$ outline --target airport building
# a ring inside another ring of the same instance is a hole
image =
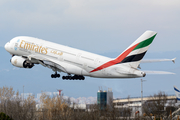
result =
[[[113,101],[114,107],[117,109],[123,109],[127,108],[132,109],[131,117],[135,117],[136,115],[136,113],[140,113],[141,116],[143,111],[142,110],[141,97],[137,97],[135,98],[130,98],[114,99]],[[159,98],[155,98],[155,97],[150,96],[148,97],[143,97],[143,104],[150,101],[154,101],[159,100]],[[177,103],[177,99],[176,96],[170,95],[172,96],[167,96],[167,101],[172,101],[172,100],[176,102],[174,103]],[[163,108],[166,109],[166,108],[167,107]],[[168,107],[168,104],[167,105]]]

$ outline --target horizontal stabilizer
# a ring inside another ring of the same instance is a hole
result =
[[[175,58],[171,60],[173,61],[171,62],[175,63],[176,58]]]
[[[169,61],[173,61],[171,62],[175,63],[176,58],[172,58],[174,59],[145,59],[140,62],[143,63],[147,63],[158,62]]]
[[[147,74],[175,74],[175,73],[163,71],[143,71]]]

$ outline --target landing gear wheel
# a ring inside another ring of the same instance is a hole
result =
[[[62,79],[65,80],[85,80],[85,77],[81,75],[75,75],[73,76],[69,75],[67,76],[63,76]]]
[[[60,76],[60,74],[57,74],[57,71],[56,73],[51,75],[51,78],[59,78]]]
[[[53,75],[52,73],[51,78],[55,78],[54,73]]]
[[[60,76],[60,74],[57,74],[58,79]]]

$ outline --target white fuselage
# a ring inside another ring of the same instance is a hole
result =
[[[65,72],[70,74],[74,74],[88,76],[94,77],[109,78],[126,78],[143,77],[143,72],[136,69],[130,67],[125,64],[117,64],[94,72],[90,72],[95,69],[101,65],[106,63],[109,61],[113,60],[113,59],[99,55],[84,51],[54,43],[39,39],[30,37],[20,36],[21,37],[16,37],[14,38],[9,42],[5,45],[5,49],[10,53],[14,55],[21,56],[25,56],[31,60],[31,58],[38,60],[45,61],[50,61],[59,65],[66,70],[59,69],[61,70],[59,71]]]

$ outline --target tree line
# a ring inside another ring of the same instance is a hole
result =
[[[24,99],[20,96],[19,91],[15,92],[12,87],[4,87],[0,88],[0,120],[117,120],[137,119],[136,120],[142,119],[146,120],[147,119],[159,119],[168,120],[173,119],[174,116],[172,114],[179,106],[175,105],[176,101],[174,100],[167,100],[167,96],[164,92],[160,92],[157,94],[153,94],[152,99],[143,103],[143,116],[140,115],[133,110],[132,107],[123,107],[117,108],[115,104],[113,104],[113,98],[111,101],[106,107],[102,110],[100,106],[96,104],[93,104],[89,105],[88,109],[84,110],[83,110],[77,106],[77,104],[71,102],[70,99],[65,99],[61,96],[57,95],[58,96],[50,96],[43,92],[40,98],[40,103],[41,103],[37,108],[37,101],[36,103],[35,98],[33,95],[29,95],[26,99]],[[137,110],[139,109],[138,107]]]

